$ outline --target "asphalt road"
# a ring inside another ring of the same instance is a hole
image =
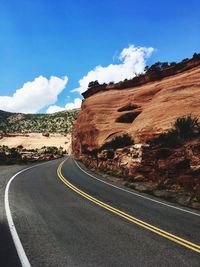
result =
[[[5,213],[4,204],[4,194],[6,185],[8,182],[11,176],[12,176],[19,171],[27,167],[28,166],[22,165],[16,165],[4,166],[0,165],[0,265],[1,267],[14,266],[18,267],[20,262],[19,261],[18,256],[13,243],[11,235],[9,230]]]
[[[187,209],[181,210],[126,192],[95,179],[83,172],[70,157],[58,170],[61,160],[52,161],[35,167],[20,174],[11,182],[9,193],[9,200],[12,217],[19,237],[31,266],[40,267],[50,266],[54,267],[71,266],[85,266],[89,267],[102,266],[142,266],[182,266],[200,266],[200,228],[200,213],[193,214],[194,210]],[[12,266],[17,267],[18,263],[9,266],[9,262],[2,267]],[[176,242],[177,235],[182,241]],[[172,240],[167,238],[171,232]],[[152,231],[152,226],[159,230]],[[147,227],[146,222],[151,226]],[[167,233],[162,235],[163,231]]]

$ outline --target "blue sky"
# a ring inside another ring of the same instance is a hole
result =
[[[28,0],[0,0],[0,107],[12,111],[23,111],[19,104],[13,108],[9,108],[9,101],[6,107],[7,99],[2,96],[12,97],[16,90],[23,87],[25,83],[34,81],[38,77],[43,76],[48,82],[51,76],[62,78],[67,75],[68,81],[65,87],[62,82],[61,88],[52,98],[45,101],[38,107],[37,112],[45,112],[49,105],[65,106],[67,102],[73,102],[75,98],[80,98],[79,92],[70,93],[72,89],[79,87],[79,81],[98,65],[106,67],[110,64],[121,64],[117,58],[120,53],[131,44],[137,47],[155,48],[147,62],[148,66],[156,61],[178,61],[192,56],[194,52],[200,52],[200,2],[196,0],[184,1],[175,0],[161,1],[136,1],[132,0],[98,1],[77,0],[72,1]]]

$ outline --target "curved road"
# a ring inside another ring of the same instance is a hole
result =
[[[54,267],[71,266],[85,266],[90,267],[105,266],[171,266],[200,266],[200,213],[189,209],[172,206],[169,203],[122,188],[117,188],[99,179],[99,180],[86,173],[83,165],[75,162],[72,158],[68,158],[63,164],[61,159],[36,166],[17,175],[11,183],[8,195],[12,218],[23,247],[31,266],[40,267],[50,266]],[[20,266],[16,261],[15,267]]]

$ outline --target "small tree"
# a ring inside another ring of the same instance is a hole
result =
[[[150,142],[152,144],[158,144],[162,146],[162,147],[173,148],[177,148],[183,145],[183,139],[178,135],[177,131],[173,130],[170,131],[166,133],[163,133],[158,137]]]
[[[193,55],[193,59],[198,59],[196,60],[200,59],[200,52],[199,54],[195,53]]]
[[[97,81],[93,81],[89,82],[88,87],[89,88],[91,88],[96,87],[100,85],[98,81],[96,80]]]
[[[185,139],[190,139],[195,136],[198,132],[199,130],[199,126],[200,126],[198,118],[194,117],[193,117],[190,115],[186,117],[182,117],[178,118],[177,119],[174,125],[177,132],[178,132],[179,136]]]

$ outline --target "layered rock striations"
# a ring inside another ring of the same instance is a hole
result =
[[[171,128],[173,123],[177,117],[183,116],[191,114],[200,118],[200,57],[185,61],[176,65],[157,72],[151,72],[136,78],[132,80],[110,85],[104,85],[95,87],[90,89],[83,94],[85,98],[83,102],[81,111],[79,112],[78,117],[73,127],[73,135],[72,140],[74,153],[78,155],[94,149],[100,146],[114,137],[123,133],[127,133],[132,136],[136,143],[144,143],[156,135]]]

